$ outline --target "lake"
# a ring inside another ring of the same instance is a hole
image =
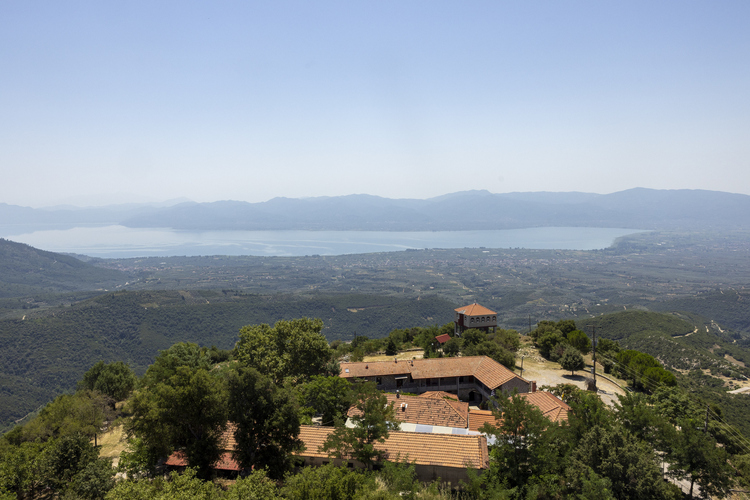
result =
[[[10,226],[0,226],[0,236],[47,251],[82,254],[94,257],[116,258],[159,256],[238,255],[271,256],[339,255],[432,248],[507,248],[585,250],[601,249],[609,246],[619,237],[640,232],[640,230],[615,228],[556,227],[501,230],[391,232],[379,231],[179,231],[170,229],[132,228],[116,225],[58,229],[24,230]]]

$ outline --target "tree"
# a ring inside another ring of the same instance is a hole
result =
[[[463,349],[463,354],[467,356],[487,356],[501,364],[511,369],[515,367],[515,355],[498,344],[490,340],[486,340],[478,344],[471,344]]]
[[[178,366],[172,376],[137,392],[131,400],[131,409],[133,416],[128,428],[129,435],[141,438],[148,450],[148,461],[154,466],[159,458],[167,456],[177,449],[185,453],[189,466],[196,468],[200,477],[209,477],[211,465],[217,461],[222,452],[221,437],[227,422],[227,399],[225,383],[219,376],[202,368],[195,369],[187,366]]]
[[[347,380],[338,376],[328,377],[318,375],[312,377],[310,381],[298,387],[300,394],[300,399],[303,405],[314,409],[316,413],[321,414],[323,426],[341,425],[346,419],[346,414],[353,402],[353,393],[351,383]]]
[[[7,444],[0,454],[0,491],[4,490],[15,493],[18,498],[24,498],[26,493],[32,493],[41,486],[45,476],[44,472],[45,450],[47,443],[37,442],[24,442],[17,445]],[[4,444],[4,440],[0,440],[0,445]]]
[[[321,447],[321,451],[328,452],[330,456],[343,459],[352,458],[361,462],[371,469],[375,462],[384,458],[384,453],[375,448],[375,443],[383,443],[388,436],[390,431],[398,429],[398,423],[395,419],[395,414],[393,406],[381,392],[377,390],[374,382],[360,382],[355,385],[355,414],[351,418],[354,427],[339,427],[329,436]]]
[[[483,331],[476,329],[468,329],[462,333],[463,346],[467,348],[470,346],[479,344],[487,340],[487,334]]]
[[[648,402],[648,398],[644,394],[628,392],[624,395],[618,395],[618,401],[615,405],[617,419],[624,428],[643,441],[651,443],[659,450],[667,450],[673,440],[674,429],[664,417],[660,416]]]
[[[107,395],[117,401],[121,401],[127,398],[136,385],[137,379],[133,371],[126,364],[121,361],[117,361],[109,364],[99,361],[90,369],[85,373],[78,385],[79,389],[84,389],[92,391],[97,391]]]
[[[245,326],[240,331],[240,338],[236,346],[236,356],[246,366],[254,368],[279,383],[285,378],[290,377],[303,380],[312,376],[326,374],[326,366],[332,356],[332,352],[325,338],[321,333],[323,322],[319,319],[302,318],[289,321],[283,320],[276,322],[272,328],[266,324]]]
[[[502,347],[512,352],[514,352],[518,350],[520,346],[520,335],[516,330],[510,329],[497,329],[495,332],[488,335],[489,339],[497,343]]]
[[[609,480],[612,494],[616,499],[645,498],[670,498],[670,491],[663,481],[660,468],[652,448],[645,443],[636,439],[620,426],[603,427],[595,425],[585,434],[576,448],[571,454],[569,467],[567,473],[572,489],[577,492],[583,488],[582,479],[589,474],[589,469],[598,476]]]
[[[536,338],[536,344],[539,348],[541,355],[546,358],[549,359],[555,348],[557,346],[566,342],[565,338],[559,330],[554,330],[550,331],[546,331],[540,334]]]
[[[398,347],[397,347],[395,342],[394,342],[393,338],[389,338],[387,343],[386,345],[385,354],[389,356],[394,356],[399,353],[398,352]]]
[[[574,330],[569,332],[567,336],[568,343],[580,351],[581,354],[585,355],[591,352],[592,345],[591,341],[588,337],[583,331],[579,330]]]
[[[94,391],[80,391],[73,395],[61,395],[44,407],[38,416],[19,430],[19,438],[25,441],[46,440],[50,438],[80,434],[95,438],[104,421],[113,418],[113,402],[107,395]]]
[[[46,485],[54,490],[60,491],[72,484],[75,477],[88,466],[98,460],[98,450],[90,443],[89,439],[82,435],[74,435],[72,436],[64,436],[52,441],[45,451],[43,468]],[[110,462],[109,471],[109,477],[115,476]]]
[[[178,367],[185,367],[196,370],[199,369],[209,370],[212,366],[211,358],[206,349],[200,347],[194,343],[187,343],[181,342],[173,345],[168,349],[160,352],[151,366],[150,365],[141,381],[141,387],[147,387],[164,381],[175,375]]]
[[[451,337],[443,346],[443,351],[446,356],[452,357],[457,355],[461,350],[462,345],[461,343],[461,339],[457,337]]]
[[[79,499],[100,500],[115,486],[115,472],[112,466],[112,459],[100,458],[90,462],[77,473],[73,478],[70,484],[69,489],[75,493]]]
[[[297,474],[287,476],[283,490],[283,497],[292,500],[311,500],[315,499],[338,500],[353,500],[358,493],[366,489],[371,490],[375,489],[375,482],[371,476],[348,470],[344,467],[338,467],[332,464],[328,464],[321,467],[305,467]]]
[[[491,476],[499,477],[501,483],[506,478],[510,479],[512,485],[517,486],[526,484],[532,475],[536,462],[533,458],[533,453],[540,450],[535,450],[537,443],[550,423],[536,406],[531,405],[523,398],[515,394],[509,398],[505,399],[494,398],[490,400],[493,413],[497,419],[502,419],[500,426],[494,426],[486,422],[479,431],[495,436],[495,445],[492,449]]]
[[[560,361],[562,368],[566,370],[571,370],[571,375],[573,375],[576,370],[584,369],[584,362],[583,358],[581,354],[575,347],[570,347],[566,349]]]
[[[556,327],[567,339],[570,333],[576,330],[576,326],[574,320],[569,319],[565,320],[561,320],[557,322]]]
[[[270,476],[278,480],[291,465],[291,453],[300,449],[303,444],[299,439],[300,424],[296,399],[291,388],[278,387],[275,383],[252,368],[240,367],[237,371],[230,374],[228,382],[229,390],[229,418],[236,426],[235,434],[236,448],[233,454],[245,470],[268,467]]]
[[[732,483],[733,471],[727,462],[728,454],[723,448],[717,447],[716,441],[708,434],[703,431],[703,426],[692,420],[683,420],[681,424],[671,452],[667,455],[670,462],[670,473],[677,477],[687,477],[690,481],[690,489],[689,496],[692,498],[694,484],[697,482],[703,494],[713,497],[723,497],[727,494]]]
[[[281,499],[275,482],[268,478],[266,469],[251,471],[248,475],[238,478],[235,482],[229,489],[225,498],[228,500],[274,500]]]

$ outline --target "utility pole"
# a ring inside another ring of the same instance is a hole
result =
[[[586,325],[592,328],[593,336],[593,352],[592,357],[593,365],[592,370],[594,385],[595,390],[597,390],[596,379],[596,325]]]
[[[531,329],[531,318],[530,313],[528,317],[528,321],[529,327],[528,332],[530,335]]]

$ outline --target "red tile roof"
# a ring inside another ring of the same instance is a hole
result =
[[[393,362],[364,362],[342,363],[340,376],[346,378],[358,378],[370,376],[401,375],[411,374],[412,378],[417,379],[448,377],[473,376],[492,390],[497,388],[515,378],[528,382],[507,368],[486,356],[469,357],[432,358]]]
[[[221,455],[218,461],[214,464],[212,468],[218,470],[238,471],[241,469],[239,464],[232,456],[232,452],[226,452]],[[187,458],[183,452],[179,451],[172,453],[165,463],[166,466],[180,467],[184,467],[188,466]]]
[[[469,316],[494,315],[498,314],[497,313],[487,308],[476,303],[462,307],[456,308],[455,311],[461,314]]]
[[[523,393],[518,395],[525,399],[531,404],[539,408],[547,419],[553,422],[567,421],[569,412],[571,411],[571,407],[551,393],[543,391],[539,391],[531,393]]]
[[[434,434],[392,431],[384,443],[376,443],[374,448],[387,452],[389,460],[406,459],[419,465],[431,465],[464,468],[470,463],[473,468],[486,469],[489,463],[486,437],[479,435],[468,435]],[[304,457],[328,458],[327,454],[318,450],[330,433],[334,431],[333,427],[301,426],[299,436],[305,445],[306,449],[297,455]]]
[[[469,410],[469,422],[468,429],[472,431],[478,431],[486,423],[497,426],[501,425],[502,419],[496,419],[492,412],[487,410]]]
[[[441,344],[443,344],[449,340],[450,340],[451,336],[448,334],[441,334],[443,335],[436,336],[435,339]]]
[[[569,412],[572,410],[567,404],[552,394],[544,391],[539,391],[531,393],[522,393],[517,396],[523,398],[529,403],[537,407],[547,419],[553,422],[567,421]],[[468,415],[469,419],[469,430],[476,431],[485,423],[489,423],[493,425],[498,426],[502,423],[502,419],[496,419],[491,411],[485,410],[470,410]]]
[[[428,398],[447,399],[457,401],[459,401],[457,395],[444,391],[428,391],[423,393],[418,397]]]
[[[385,393],[389,403],[393,403],[396,418],[403,422],[425,425],[462,428],[466,428],[468,424],[468,418],[469,404],[454,400],[449,400],[441,398],[425,398],[418,396],[401,395],[398,399],[395,394]],[[348,413],[350,417],[362,413],[353,406]]]

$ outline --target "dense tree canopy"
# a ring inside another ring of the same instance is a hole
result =
[[[90,369],[85,374],[79,384],[79,389],[95,390],[104,394],[110,397],[116,401],[121,401],[127,398],[134,388],[137,381],[135,374],[122,360],[107,364],[100,360]]]
[[[116,481],[110,460],[101,458],[91,438],[114,417],[114,400],[95,385],[114,364],[97,363],[86,373],[77,393],[56,398],[26,425],[20,426],[0,438],[0,500],[50,494],[60,498],[163,499],[345,498],[350,499],[445,498],[436,485],[420,485],[413,464],[385,463],[375,446],[397,427],[392,407],[372,382],[352,384],[344,379],[293,367],[301,338],[318,339],[294,332],[315,330],[318,323],[307,319],[293,328],[284,324],[281,334],[268,327],[259,328],[267,338],[286,350],[288,367],[279,366],[273,378],[255,368],[247,351],[232,361],[223,353],[184,342],[160,353],[128,402],[130,447],[119,462],[129,478]],[[722,497],[733,483],[735,471],[740,485],[750,484],[750,461],[744,447],[721,420],[721,410],[653,375],[663,369],[657,360],[636,351],[622,351],[619,359],[645,391],[627,393],[611,408],[596,395],[569,384],[548,388],[572,407],[567,421],[557,423],[547,420],[536,407],[517,395],[490,400],[499,424],[482,429],[490,435],[490,467],[481,476],[472,473],[462,486],[464,497],[521,499],[566,498],[601,500],[638,498],[675,499],[683,497],[676,487],[662,480],[662,461],[668,465],[669,475],[698,485],[702,494]],[[292,454],[299,449],[300,415],[318,414],[335,429],[323,448],[333,457],[358,460],[369,467],[365,472],[330,465],[291,472]],[[221,433],[229,422],[238,446],[234,455],[248,476],[224,488],[211,482],[211,466],[223,450]],[[174,451],[183,451],[191,467],[182,475],[142,477],[147,468]],[[461,348],[479,349],[488,344],[500,349],[513,345],[513,331],[489,333],[475,331],[460,339]],[[543,322],[539,340],[549,335],[565,339],[556,346],[574,349],[567,342],[576,336],[575,324]],[[330,347],[300,354],[300,359],[313,361],[325,373]],[[415,338],[440,331],[436,328],[400,331],[392,337]],[[351,429],[342,425],[351,403],[356,408]],[[244,347],[258,344],[256,327],[248,327],[250,341]],[[360,348],[374,339],[359,340]],[[279,343],[275,335],[292,340]]]
[[[229,374],[229,405],[228,418],[236,425],[235,438],[237,445],[234,455],[244,469],[269,467],[269,474],[275,478],[280,478],[291,465],[291,453],[300,449],[302,443],[298,438],[300,426],[297,404],[292,389],[279,386],[253,368],[241,367]]]
[[[131,401],[131,410],[133,414],[128,431],[130,435],[139,437],[143,440],[148,452],[150,465],[155,465],[159,458],[169,456],[175,449],[185,453],[188,463],[198,470],[199,475],[206,477],[210,474],[210,466],[221,456],[222,448],[220,439],[227,422],[227,398],[225,382],[218,375],[203,368],[194,368],[187,366],[179,366],[169,378],[162,380],[135,394]]]
[[[272,328],[266,324],[245,326],[240,331],[240,338],[236,348],[237,358],[246,366],[254,368],[269,377],[275,382],[279,382],[288,377],[298,380],[325,373],[333,354],[326,339],[321,333],[323,322],[319,319],[302,318],[290,321],[284,320],[276,322]]]

